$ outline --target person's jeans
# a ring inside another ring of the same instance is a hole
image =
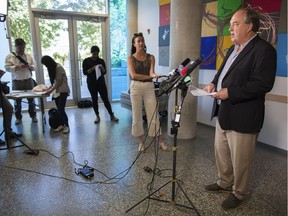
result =
[[[60,93],[60,96],[56,97],[58,98],[53,98],[55,99],[55,103],[60,115],[61,119],[60,118],[60,123],[61,125],[65,125],[69,127],[68,118],[68,117],[65,111],[66,101],[67,101],[68,93]]]
[[[12,89],[15,90],[32,90],[34,86],[32,78],[24,80],[12,80]],[[15,113],[15,117],[18,119],[22,119],[22,113],[21,115],[22,105],[22,99],[16,99],[14,103]],[[28,111],[31,118],[37,117],[36,116],[36,111],[34,99],[27,99],[29,104]]]

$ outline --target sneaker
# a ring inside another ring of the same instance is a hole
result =
[[[212,192],[230,192],[233,190],[231,189],[225,189],[221,187],[216,183],[208,185],[205,186],[205,190]]]
[[[64,126],[61,125],[59,126],[55,129],[54,128],[54,132],[59,132],[63,130]]]
[[[94,120],[94,124],[98,124],[100,122],[100,118],[97,114],[95,121]]]
[[[37,117],[33,117],[32,120],[33,123],[37,123],[38,121]]]
[[[22,119],[16,119],[15,121],[15,125],[19,125],[22,121]]]
[[[110,121],[117,122],[120,120],[118,118],[113,115],[113,117],[112,115],[110,119],[112,120]]]
[[[70,128],[68,126],[64,126],[62,133],[65,134],[70,132]]]
[[[228,198],[225,199],[222,204],[221,203],[222,208],[227,209],[235,208],[239,206],[242,202],[243,200],[238,199],[235,195],[231,193],[228,197]]]

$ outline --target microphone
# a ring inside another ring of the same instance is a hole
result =
[[[184,67],[190,62],[190,59],[188,58],[186,58],[180,65],[176,70],[176,72],[181,72]]]
[[[180,76],[180,74],[179,72],[185,68],[185,67],[190,61],[189,57],[188,59],[187,57],[178,67],[177,69],[173,70],[170,72],[169,73],[168,79],[165,80],[161,82],[159,86],[159,90],[157,96],[161,96],[162,94],[167,92],[171,86],[171,83],[175,83]]]
[[[181,87],[189,85],[192,81],[190,77],[190,74],[202,63],[202,59],[201,57],[193,61],[192,61],[180,72],[182,76],[180,77],[178,81],[175,85],[174,87],[183,86]]]
[[[184,86],[183,85],[183,80],[185,85],[186,86],[191,83],[191,78],[188,82],[187,78],[192,72],[197,67],[201,64],[202,60],[202,58],[198,58],[197,60],[189,62],[189,64],[184,67],[180,72],[181,73],[177,73],[170,79],[168,79],[161,83],[160,83],[158,95],[156,96],[161,96],[162,94],[171,92],[172,90],[180,85]],[[185,79],[186,77],[186,81]]]
[[[181,72],[181,70],[191,61],[189,60],[191,59],[187,58],[178,66],[179,67],[173,70],[168,73],[169,74],[169,78],[177,73]]]

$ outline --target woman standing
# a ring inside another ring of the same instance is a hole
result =
[[[41,60],[41,63],[47,67],[51,85],[48,89],[47,87],[45,94],[49,95],[50,94],[52,93],[52,100],[55,100],[55,103],[58,110],[61,118],[60,121],[60,126],[53,131],[58,132],[62,131],[64,133],[69,133],[70,131],[68,121],[68,117],[65,111],[65,108],[68,95],[69,97],[70,90],[68,85],[66,73],[64,68],[60,64],[55,62],[50,56],[43,56]]]
[[[83,71],[84,75],[87,75],[87,84],[92,100],[93,104],[93,108],[96,115],[96,118],[94,122],[96,124],[100,122],[99,110],[98,105],[98,91],[104,104],[110,116],[110,120],[114,122],[118,122],[120,120],[116,117],[115,117],[111,107],[111,105],[108,98],[108,93],[106,85],[104,76],[106,73],[106,67],[105,63],[103,59],[99,57],[99,54],[100,50],[98,46],[92,46],[90,50],[92,56],[85,59],[84,59],[82,67],[83,67]]]
[[[168,150],[167,145],[163,141],[160,128],[158,116],[158,110],[154,88],[154,84],[152,81],[153,78],[157,78],[160,76],[154,72],[155,63],[155,59],[153,55],[146,53],[145,41],[142,33],[135,33],[132,39],[131,55],[127,59],[129,73],[130,73],[131,82],[130,87],[130,94],[132,106],[132,135],[139,138],[139,144],[138,151],[144,151],[144,132],[142,118],[142,104],[143,100],[147,117],[147,123],[149,128],[148,135],[151,137],[158,136],[159,142],[160,147],[164,150]]]

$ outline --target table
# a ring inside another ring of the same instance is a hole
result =
[[[41,120],[43,133],[45,133],[45,125],[46,123],[45,110],[43,98],[50,96],[48,95],[44,95],[43,92],[35,92],[31,90],[14,90],[7,94],[6,93],[6,97],[9,99],[20,99],[20,98],[24,99],[24,98],[28,99],[33,98],[31,99],[38,98],[40,99],[40,106],[38,105],[41,111]]]

